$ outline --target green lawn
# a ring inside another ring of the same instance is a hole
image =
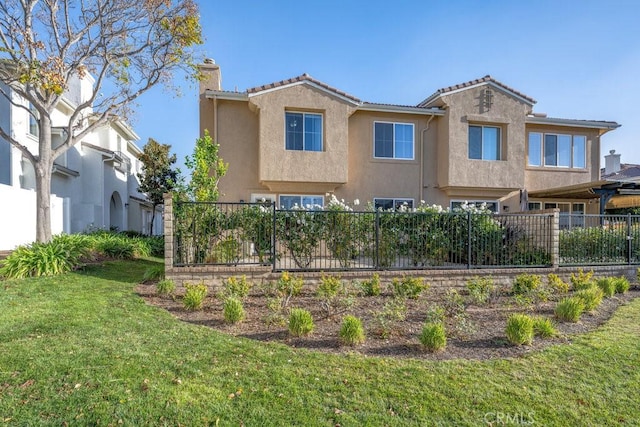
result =
[[[0,282],[0,425],[213,425],[230,426],[335,425],[348,426],[375,425],[502,425],[530,424],[568,426],[640,425],[640,299],[622,307],[604,327],[576,339],[572,345],[552,347],[524,358],[488,361],[452,361],[438,362],[328,355],[226,336],[208,328],[181,323],[165,311],[147,306],[132,290],[152,261],[121,261],[58,277]]]

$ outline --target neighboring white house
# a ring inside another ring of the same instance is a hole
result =
[[[139,182],[136,174],[141,172],[142,166],[139,157],[142,152],[135,143],[140,138],[125,121],[116,121],[93,132],[55,160],[51,187],[52,207],[52,233],[79,233],[94,228],[126,230],[148,233],[152,212],[152,205],[144,195],[138,191]],[[32,166],[17,148],[0,138],[0,198],[2,205],[0,212],[0,250],[12,249],[17,245],[35,240],[35,174]],[[0,125],[9,130],[12,137],[29,148],[33,152],[37,151],[38,125],[24,109],[11,105],[7,99],[0,95]],[[52,145],[61,144],[63,128],[75,107],[91,93],[93,81],[90,75],[73,81],[53,117]],[[162,234],[162,209],[157,207],[154,234]],[[23,105],[29,105],[15,93],[11,93],[12,100]],[[3,86],[4,91],[8,93],[8,86]]]

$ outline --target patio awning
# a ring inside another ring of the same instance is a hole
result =
[[[600,212],[604,213],[605,206],[609,208],[638,206],[640,204],[630,205],[629,203],[640,202],[640,183],[627,181],[615,181],[602,180],[585,183],[534,191],[529,191],[529,198],[552,199],[600,199]]]

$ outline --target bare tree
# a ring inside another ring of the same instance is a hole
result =
[[[197,77],[193,47],[202,43],[198,11],[193,0],[1,0],[0,5],[0,80],[6,87],[0,86],[0,92],[14,107],[25,109],[39,124],[38,149],[32,151],[11,135],[10,130],[0,127],[0,136],[14,145],[33,166],[36,178],[37,210],[36,240],[47,241],[51,239],[50,201],[51,178],[54,160],[95,129],[117,119],[128,119],[132,102],[142,94],[160,82],[169,85],[175,71],[186,71],[189,76]],[[95,79],[92,92],[77,103],[64,126],[63,143],[52,149],[51,141],[52,115],[59,103],[63,101],[73,79],[86,79],[89,73]],[[26,102],[17,102],[10,92],[20,95]]]

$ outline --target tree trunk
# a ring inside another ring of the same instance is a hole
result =
[[[152,216],[150,224],[149,236],[153,236],[153,230],[155,218],[156,210],[156,204],[153,204]]]
[[[46,117],[41,117],[39,124],[40,128],[39,141],[39,151],[36,164],[33,165],[36,177],[36,207],[37,211],[36,222],[36,241],[41,242],[48,242],[52,239],[51,222],[51,182],[53,163],[51,148],[51,123],[50,119]]]

